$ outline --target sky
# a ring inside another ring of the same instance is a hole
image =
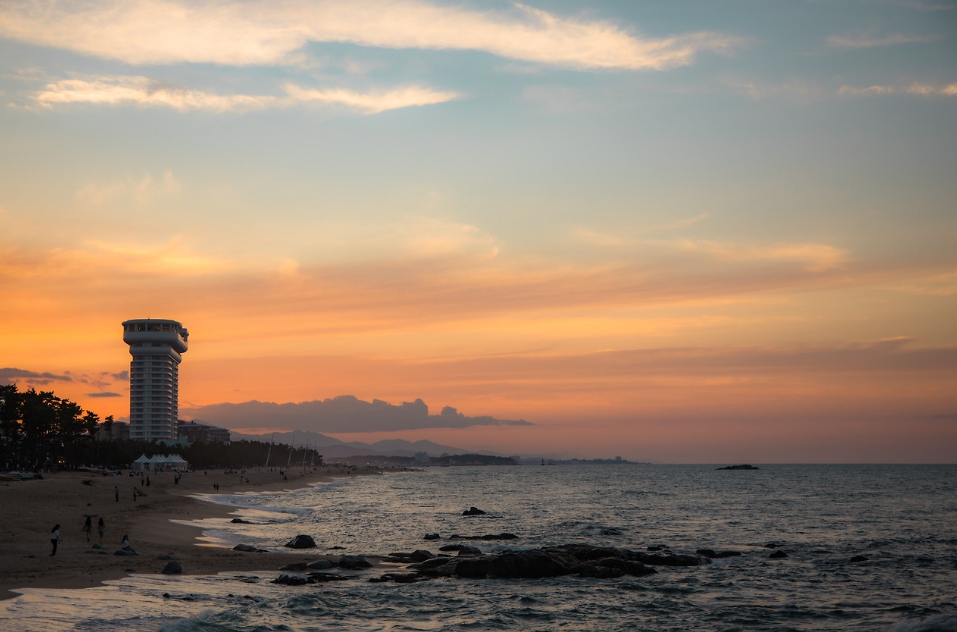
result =
[[[129,318],[172,318],[190,329],[190,347],[179,370],[181,418],[236,412],[224,425],[247,432],[310,429],[348,440],[425,439],[473,450],[680,462],[957,462],[957,2],[891,0],[592,2],[218,0],[214,2],[9,0],[0,8],[0,381],[52,391],[102,415],[129,415],[129,355],[119,323]],[[417,410],[401,422],[332,415],[346,395],[384,410]]]

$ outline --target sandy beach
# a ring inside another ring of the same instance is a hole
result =
[[[230,493],[292,490],[341,477],[380,473],[374,468],[351,470],[325,466],[303,476],[297,471],[288,474],[288,480],[282,480],[278,471],[248,471],[242,476],[217,470],[200,471],[187,474],[175,485],[172,472],[150,473],[150,487],[141,487],[139,478],[129,478],[126,472],[116,477],[79,472],[44,474],[44,479],[0,483],[0,600],[17,596],[11,589],[30,587],[79,588],[92,586],[133,573],[158,573],[168,562],[156,558],[167,554],[181,563],[185,574],[214,574],[219,572],[275,569],[294,560],[289,556],[300,553],[316,560],[324,553],[318,549],[284,552],[247,553],[209,546],[197,546],[201,529],[171,521],[230,517],[237,510],[190,497],[197,494],[214,493],[213,483],[219,483],[219,493]],[[127,534],[138,556],[114,556],[123,536]],[[56,557],[51,557],[50,531],[55,524],[60,524],[60,541]],[[92,548],[98,542],[97,522],[101,516],[106,522],[101,550]],[[83,530],[85,515],[95,515],[89,542]],[[133,499],[134,487],[147,493]],[[115,487],[119,487],[119,502],[116,498]]]

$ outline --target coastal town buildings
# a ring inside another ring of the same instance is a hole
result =
[[[177,425],[177,429],[180,440],[185,440],[187,445],[198,443],[223,443],[228,444],[230,441],[230,433],[229,429],[214,426],[200,422],[179,420]]]
[[[132,357],[130,375],[130,412],[129,425],[130,439],[136,441],[153,441],[174,440],[178,439],[178,367],[188,347],[188,331],[178,321],[146,318],[129,320],[122,323],[124,331],[123,339],[129,346]]]

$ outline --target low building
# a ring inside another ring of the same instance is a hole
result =
[[[105,424],[101,423],[98,427],[96,438],[99,441],[128,441],[130,438],[130,431],[129,424],[124,422],[114,422],[111,431],[107,431]]]
[[[230,440],[230,430],[210,425],[195,421],[178,420],[177,424],[178,434],[181,440],[185,439],[187,444],[200,443],[220,443],[229,444]]]

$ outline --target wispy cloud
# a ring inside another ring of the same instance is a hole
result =
[[[766,245],[742,245],[703,240],[684,239],[677,243],[682,250],[705,253],[720,260],[741,262],[754,261],[768,261],[790,263],[797,263],[810,272],[822,272],[842,267],[849,261],[850,255],[848,251],[825,244],[806,243]]]
[[[859,49],[888,46],[911,43],[925,43],[935,41],[940,37],[932,36],[909,35],[901,34],[892,34],[883,36],[865,35],[849,35],[831,36],[826,39],[829,46],[840,48],[846,48]]]
[[[208,63],[231,65],[271,65],[294,62],[297,52],[309,42],[347,42],[364,46],[398,49],[477,50],[512,59],[580,69],[634,69],[661,70],[691,64],[698,53],[706,51],[725,53],[743,44],[741,39],[711,31],[657,38],[641,37],[610,21],[560,17],[551,13],[519,4],[506,11],[473,11],[460,6],[441,6],[415,0],[354,0],[350,2],[291,0],[253,0],[246,2],[161,2],[157,0],[103,0],[99,2],[54,2],[50,0],[38,0],[0,5],[0,35],[12,39],[135,64]]]
[[[38,372],[16,368],[9,367],[5,368],[0,368],[0,381],[12,382],[21,379],[25,379],[42,384],[52,381],[60,381],[69,382],[74,379],[69,375],[61,375],[48,372]]]
[[[366,114],[374,114],[394,109],[435,104],[450,101],[461,97],[457,92],[437,91],[416,85],[387,90],[377,89],[365,93],[340,88],[328,89],[310,89],[291,84],[284,85],[286,96],[281,97],[266,95],[220,95],[162,83],[144,76],[112,76],[84,79],[69,79],[51,83],[33,96],[42,107],[82,103],[115,106],[127,105],[171,108],[182,112],[200,110],[219,112],[239,112],[311,103],[340,106]]]
[[[875,85],[864,87],[856,87],[844,85],[839,88],[838,93],[843,96],[877,96],[899,94],[907,94],[925,97],[957,96],[957,82],[944,85],[936,85],[924,84],[915,82],[907,86],[881,85]]]

